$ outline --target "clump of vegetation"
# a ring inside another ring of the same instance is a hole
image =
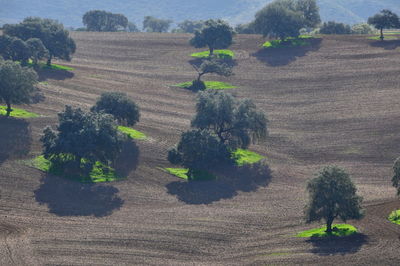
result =
[[[256,31],[254,22],[249,22],[251,23],[243,24],[239,24],[235,26],[235,32],[238,34],[254,34],[258,33]]]
[[[173,86],[182,87],[180,88],[190,89],[195,91],[199,91],[207,89],[212,90],[220,90],[233,89],[238,87],[232,85],[228,83],[216,81],[205,81],[197,82],[197,80],[195,80],[191,82],[186,82],[175,85]],[[193,85],[195,84],[193,83],[199,83],[197,84]]]
[[[373,16],[368,19],[368,24],[373,25],[375,28],[380,30],[380,38],[383,42],[384,38],[383,30],[386,29],[396,28],[400,27],[400,20],[397,14],[396,14],[389,10],[386,9]]]
[[[400,156],[399,159],[398,157],[394,163],[393,168],[394,175],[393,173],[392,181],[392,185],[397,189],[397,195],[400,196]]]
[[[196,31],[200,31],[204,25],[204,21],[200,20],[199,21],[191,20],[186,20],[178,24],[178,28],[173,30],[172,32],[175,33],[193,33]]]
[[[343,23],[339,23],[332,21],[328,21],[330,22],[324,22],[320,28],[319,31],[319,33],[324,34],[339,34],[337,35],[344,34],[351,34],[352,32],[350,25],[347,25]]]
[[[313,39],[313,37],[308,35],[301,35],[297,38],[289,37],[284,40],[276,39],[278,40],[273,40],[265,42],[262,46],[265,48],[275,48],[294,47],[298,47],[310,45],[309,39]]]
[[[391,212],[391,213],[388,218],[390,222],[391,221],[392,223],[399,224],[400,226],[400,210],[398,210]]]
[[[9,115],[10,117],[21,118],[34,118],[39,117],[39,115],[35,113],[27,111],[23,109],[15,108],[13,108],[11,113]],[[7,116],[7,107],[5,106],[0,106],[0,116]]]
[[[39,92],[36,86],[38,79],[36,72],[29,68],[23,67],[19,64],[15,62],[9,61],[0,61],[0,102],[4,102],[7,106],[5,115],[8,117],[14,111],[11,107],[12,104],[28,104],[34,102],[35,99]],[[17,115],[28,116],[34,115],[26,112],[21,112],[24,110],[17,110]]]
[[[350,175],[340,168],[336,166],[327,166],[321,170],[317,177],[308,182],[307,188],[310,198],[305,213],[307,222],[319,221],[323,219],[326,221],[326,228],[325,232],[332,235],[333,231],[332,225],[334,220],[338,218],[344,221],[351,219],[361,219],[363,216],[363,211],[361,207],[362,198],[356,194],[357,190],[351,179]]]
[[[326,227],[323,227],[304,231],[297,234],[297,237],[332,237],[330,236],[338,237],[351,236],[349,235],[357,234],[357,228],[351,225],[347,224],[336,224],[335,226],[334,224],[331,233],[326,232]]]
[[[205,60],[199,67],[193,66],[197,72],[199,74],[198,75],[197,79],[192,82],[192,85],[190,89],[194,90],[195,91],[203,90],[207,87],[201,79],[203,75],[210,74],[216,74],[221,76],[228,77],[233,75],[232,68],[232,67],[227,64],[216,59],[212,59],[210,60]]]
[[[128,19],[124,15],[120,14],[115,14],[110,12],[99,10],[93,10],[85,13],[82,19],[83,23],[86,27],[86,31],[107,32],[115,32],[121,30],[125,30],[128,26]]]
[[[221,49],[223,50],[214,50],[214,56],[220,59],[233,59],[235,54],[234,53],[233,51],[225,49]],[[202,51],[204,52],[200,52],[191,54],[192,57],[198,58],[202,58],[206,59],[210,57],[210,51]]]
[[[190,40],[190,44],[196,48],[200,48],[207,47],[209,48],[209,56],[212,57],[216,49],[225,49],[229,47],[233,42],[234,31],[229,25],[229,24],[221,20],[213,20],[211,19],[204,22],[204,26],[199,30],[195,30],[195,36]]]
[[[173,22],[172,20],[164,19],[159,19],[151,16],[147,16],[144,18],[143,25],[143,30],[147,32],[159,32],[157,33],[167,32],[170,27],[171,23]]]
[[[352,34],[365,35],[373,34],[375,31],[375,29],[368,24],[366,23],[360,23],[352,26],[351,29]]]

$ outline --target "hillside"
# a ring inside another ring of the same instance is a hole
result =
[[[252,20],[256,11],[272,0],[204,0],[200,1],[194,0],[168,0],[164,1],[152,0],[138,0],[134,1],[126,0],[115,1],[111,0],[91,0],[85,1],[73,0],[0,0],[0,24],[17,22],[28,16],[34,16],[47,17],[60,20],[67,26],[79,27],[82,26],[81,18],[86,11],[96,9],[106,10],[125,14],[132,21],[141,26],[144,15],[150,15],[163,18],[168,18],[178,22],[189,19],[223,18],[228,20],[233,24],[247,22]],[[400,6],[397,0],[319,0],[323,21],[334,20],[349,23],[355,23],[364,21],[371,15],[384,8],[389,8],[396,12],[400,13]]]

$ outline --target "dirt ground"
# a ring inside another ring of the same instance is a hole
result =
[[[192,80],[196,74],[190,63],[190,53],[197,51],[188,45],[189,34],[73,33],[78,49],[71,63],[58,62],[76,68],[71,72],[42,72],[40,86],[47,99],[41,104],[20,107],[39,113],[43,117],[24,120],[0,120],[0,265],[198,265],[289,264],[397,265],[400,258],[400,228],[385,219],[391,211],[400,208],[400,203],[390,182],[393,162],[399,155],[400,132],[400,52],[400,41],[388,41],[384,44],[356,36],[333,36],[313,41],[312,46],[260,52],[261,36],[239,35],[231,49],[237,54],[233,78],[209,77],[205,79],[226,81],[240,87],[230,92],[238,98],[250,97],[267,113],[269,120],[269,138],[251,149],[266,156],[271,171],[270,178],[253,183],[243,176],[234,183],[219,182],[187,183],[156,169],[167,165],[166,150],[177,142],[181,133],[187,129],[194,113],[195,93],[168,85]],[[46,175],[22,162],[41,153],[39,138],[44,127],[57,124],[57,114],[67,104],[88,110],[100,94],[106,91],[124,91],[140,105],[142,118],[135,128],[147,134],[150,140],[133,143],[126,170],[131,172],[126,180],[107,184],[85,185]],[[344,167],[351,173],[364,200],[367,215],[362,221],[349,221],[360,229],[361,235],[333,241],[321,241],[294,237],[298,231],[318,226],[304,224],[303,211],[307,198],[305,187],[307,181],[325,164],[334,164]]]

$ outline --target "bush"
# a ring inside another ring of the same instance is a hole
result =
[[[202,91],[206,89],[206,86],[204,82],[200,80],[193,80],[192,84],[190,88],[190,90],[197,91]]]
[[[340,34],[338,35],[345,34],[351,34],[352,32],[351,27],[348,25],[343,23],[339,23],[332,21],[328,21],[330,22],[324,22],[319,31],[319,33],[324,34]]]
[[[175,165],[182,163],[182,157],[180,153],[179,152],[176,147],[173,147],[168,150],[168,156],[167,158],[169,162]]]
[[[373,34],[375,30],[369,25],[366,23],[360,23],[352,26],[351,30],[353,34],[367,34]]]

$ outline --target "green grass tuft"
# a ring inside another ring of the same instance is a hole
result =
[[[43,69],[61,70],[68,71],[73,71],[74,69],[74,68],[66,66],[64,66],[56,64],[51,64],[51,66],[48,66],[46,63],[42,62],[38,62],[38,66]],[[28,66],[33,67],[34,67],[32,60],[29,60],[28,65]]]
[[[39,117],[39,115],[35,113],[29,112],[23,109],[13,108],[12,106],[13,111],[10,114],[11,117],[20,118],[34,118]],[[0,106],[0,116],[5,116],[7,112],[6,111],[7,107],[5,106]]]
[[[123,179],[117,175],[114,169],[101,163],[97,161],[92,171],[90,172],[89,177],[85,176],[68,176],[63,174],[61,170],[53,166],[51,162],[42,156],[39,156],[28,162],[29,165],[44,172],[70,179],[84,183],[93,183],[108,182],[115,181]]]
[[[215,81],[204,81],[205,85],[206,85],[206,89],[222,90],[229,89],[233,89],[238,87],[232,85],[228,83]],[[189,82],[186,82],[174,85],[172,86],[184,88],[189,90],[192,84],[192,81]]]
[[[400,210],[395,210],[397,211],[394,211],[390,214],[388,218],[390,222],[391,221],[393,223],[400,225]]]
[[[233,51],[229,50],[214,50],[214,55],[218,56],[218,58],[223,59],[233,59],[235,55]],[[209,51],[202,51],[204,52],[199,52],[191,54],[192,57],[199,58],[208,58],[210,53]]]
[[[251,164],[256,163],[265,158],[265,157],[258,154],[249,150],[237,149],[236,151],[232,153],[232,157],[235,161],[238,166],[242,166],[246,164]]]
[[[180,178],[182,179],[189,180],[189,176],[188,175],[189,169],[181,168],[164,168],[160,169],[170,174]],[[211,180],[215,180],[216,178],[215,176],[210,173],[209,172],[200,170],[196,170],[193,174],[194,178],[192,178],[192,180],[201,181]]]
[[[142,140],[148,139],[147,138],[147,136],[143,133],[134,129],[127,127],[122,126],[118,126],[118,130],[123,133],[127,135],[129,137],[133,139]]]
[[[325,233],[326,227],[323,227],[315,229],[308,230],[301,232],[296,235],[298,237],[326,237],[333,236],[340,237],[352,235],[357,233],[357,228],[351,225],[347,224],[337,224],[332,226],[333,230],[332,234]]]
[[[262,46],[265,48],[274,48],[293,47],[298,47],[310,45],[310,42],[306,41],[309,39],[313,39],[315,37],[308,35],[301,35],[297,38],[289,37],[284,40],[285,41],[279,40],[273,40],[265,42]]]

